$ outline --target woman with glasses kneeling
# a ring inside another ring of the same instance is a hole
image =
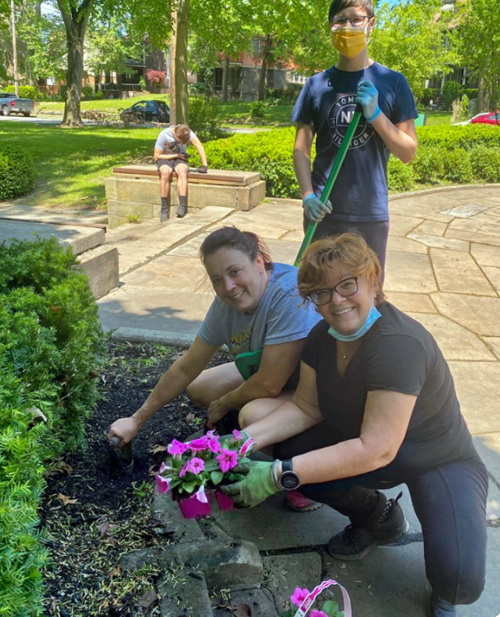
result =
[[[344,560],[360,559],[376,546],[396,542],[409,527],[397,499],[387,499],[379,490],[406,483],[422,527],[426,570],[432,589],[427,615],[434,617],[454,617],[456,604],[473,603],[482,593],[485,577],[487,475],[461,413],[449,367],[431,334],[420,324],[385,300],[380,281],[381,270],[377,257],[360,236],[347,234],[314,242],[304,255],[298,278],[300,294],[306,303],[313,303],[323,319],[311,332],[302,351],[300,381],[293,399],[245,429],[259,449],[275,444],[276,462],[250,462],[246,479],[225,489],[241,505],[253,506],[280,490],[299,490],[307,497],[326,504],[350,518],[351,524],[331,539],[327,548],[333,557]]]

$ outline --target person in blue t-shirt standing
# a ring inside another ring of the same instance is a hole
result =
[[[297,100],[292,115],[292,120],[298,124],[294,148],[294,165],[303,200],[305,231],[310,221],[319,222],[314,238],[337,235],[349,231],[359,231],[377,254],[384,270],[387,240],[389,229],[387,166],[390,153],[406,164],[413,159],[418,145],[414,120],[418,115],[412,93],[404,76],[373,61],[368,55],[367,42],[375,24],[373,0],[333,0],[329,12],[329,22],[332,34],[332,42],[339,55],[336,65],[308,79]],[[328,178],[336,154],[357,104],[361,105],[363,114],[327,204],[322,204],[319,198]],[[316,135],[316,156],[311,169],[311,149]]]

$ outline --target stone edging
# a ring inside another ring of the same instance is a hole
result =
[[[491,183],[489,184],[480,184],[452,186],[445,186],[415,191],[410,191],[393,195],[389,195],[389,201],[391,201],[418,196],[422,196],[435,193],[446,192],[451,192],[460,190],[481,189],[500,188],[500,183]]]

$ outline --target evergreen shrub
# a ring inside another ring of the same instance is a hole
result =
[[[470,160],[474,177],[484,181],[496,183],[500,182],[500,150],[496,148],[486,147],[482,145],[477,145],[470,152]]]
[[[404,164],[397,158],[391,155],[389,159],[388,168],[388,186],[390,191],[401,192],[414,189],[415,184],[415,178],[412,167]]]
[[[463,148],[459,147],[447,153],[444,159],[444,171],[443,176],[445,180],[457,184],[464,183],[462,184],[470,183],[473,179],[473,172],[468,151]]]
[[[0,145],[0,201],[11,199],[27,194],[33,189],[34,183],[34,167],[32,158],[29,152],[17,147]]]
[[[102,333],[98,321],[96,305],[89,289],[86,277],[69,249],[64,250],[53,239],[31,242],[14,242],[0,247],[0,392],[0,613],[9,617],[42,615],[42,579],[40,570],[47,561],[47,554],[40,540],[37,511],[43,490],[45,466],[54,462],[62,452],[84,445],[85,424],[97,399],[97,389],[94,377],[102,350]]]
[[[19,98],[26,98],[34,100],[37,96],[37,92],[33,86],[19,86]],[[5,93],[15,94],[15,85],[8,85],[4,90]]]

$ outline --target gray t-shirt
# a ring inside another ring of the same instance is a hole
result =
[[[169,154],[178,153],[186,154],[187,147],[197,135],[191,130],[188,144],[184,144],[176,140],[173,134],[173,130],[175,126],[164,129],[159,135],[155,145],[155,149],[161,150],[162,154]]]
[[[297,289],[297,267],[275,263],[265,291],[254,314],[250,315],[237,311],[222,301],[219,297],[215,298],[198,333],[199,338],[207,345],[214,346],[226,344],[234,358],[238,354],[259,349],[266,345],[276,345],[306,338],[312,328],[321,318],[310,303],[303,304]]]

